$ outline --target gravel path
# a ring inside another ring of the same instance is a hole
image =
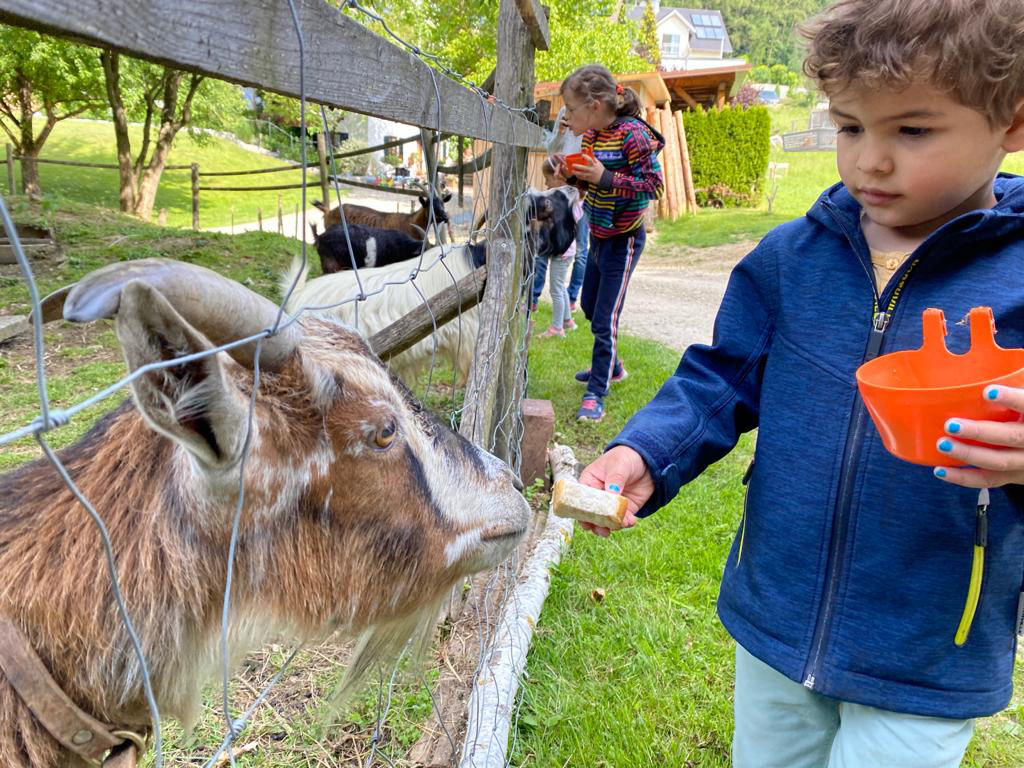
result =
[[[757,244],[752,240],[705,248],[690,248],[674,246],[661,247],[655,242],[649,244],[632,277],[619,326],[625,333],[658,341],[680,352],[693,343],[709,343],[712,338],[714,319],[725,290],[729,274],[734,265]]]

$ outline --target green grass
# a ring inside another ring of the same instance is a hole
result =
[[[275,230],[279,195],[284,215],[293,214],[301,201],[301,189],[258,192],[226,192],[206,191],[200,192],[200,227],[205,228],[229,226],[232,222],[239,224],[255,221],[261,210],[266,228]],[[185,130],[176,137],[168,161],[169,165],[199,164],[201,172],[250,170],[288,165],[289,161],[248,151],[229,141],[210,137],[195,138]],[[80,162],[117,164],[113,123],[98,121],[69,120],[58,123],[44,146],[41,157]],[[117,210],[119,196],[118,171],[111,170],[39,164],[39,174],[44,194]],[[163,172],[154,208],[154,221],[161,208],[167,208],[167,226],[191,227],[191,178],[189,170]],[[300,170],[236,177],[212,177],[199,179],[202,186],[254,187],[300,183],[303,179]],[[308,172],[308,199],[319,198],[318,173]],[[133,151],[137,153],[141,136],[141,126],[130,126]],[[20,184],[20,164],[16,163],[18,180]],[[314,152],[309,161],[315,163],[316,157]]]
[[[734,451],[685,488],[671,504],[633,529],[602,540],[578,529],[571,548],[557,567],[529,656],[512,761],[517,768],[580,766],[603,768],[722,767],[729,766],[732,725],[733,643],[716,618],[715,608],[722,568],[741,516],[743,499],[740,478],[753,452],[753,435],[746,435]],[[593,338],[582,329],[563,339],[535,340],[531,345],[529,396],[553,400],[558,438],[575,447],[580,461],[591,460],[620,429],[631,414],[649,400],[678,363],[677,354],[655,343],[627,337],[620,342],[630,377],[613,386],[604,423],[580,424],[572,420],[583,390],[570,376],[588,362]],[[1015,679],[1017,694],[1006,712],[980,721],[964,764],[973,768],[1024,766],[1024,668],[1018,667]],[[601,603],[590,597],[595,588],[606,591]],[[543,306],[536,327],[546,326]]]

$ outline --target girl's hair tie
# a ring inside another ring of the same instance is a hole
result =
[[[617,95],[621,95],[624,93],[624,89],[622,85],[620,84],[616,84],[616,88],[615,90]]]

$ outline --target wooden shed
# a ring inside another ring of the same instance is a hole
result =
[[[660,158],[665,174],[666,195],[663,203],[651,207],[662,217],[675,218],[682,213],[696,211],[696,204],[688,205],[687,201],[693,199],[688,154],[685,149],[685,138],[680,142],[681,121],[669,120],[672,96],[660,72],[653,71],[615,75],[617,83],[634,88],[639,94],[643,109],[641,115],[666,137],[667,145]],[[545,101],[549,103],[548,115],[552,121],[564,103],[559,93],[560,82],[537,82],[535,89],[535,98],[538,104]],[[541,169],[547,153],[528,149],[528,184],[542,190],[545,185]],[[490,173],[488,168],[474,175],[474,199],[486,200]],[[473,156],[477,157],[487,150],[489,144],[476,140],[473,145]],[[667,203],[671,200],[679,202],[671,206]]]

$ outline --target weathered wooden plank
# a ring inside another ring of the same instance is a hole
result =
[[[434,326],[440,327],[479,303],[484,291],[487,272],[486,266],[482,266],[453,285],[433,296],[429,300],[370,338],[368,342],[376,354],[385,361],[406,350],[433,332]]]
[[[0,0],[0,21],[68,37],[149,60],[294,97],[300,97],[299,45],[288,3],[277,0],[159,0],[128,4],[111,0]],[[307,100],[440,131],[521,146],[542,146],[542,129],[501,107],[487,103],[480,96],[430,68],[423,61],[372,32],[320,0],[296,3],[304,41],[305,87]]]
[[[550,34],[546,9],[538,0],[516,0],[519,12],[528,29],[534,47],[539,50],[548,50],[550,46]]]

